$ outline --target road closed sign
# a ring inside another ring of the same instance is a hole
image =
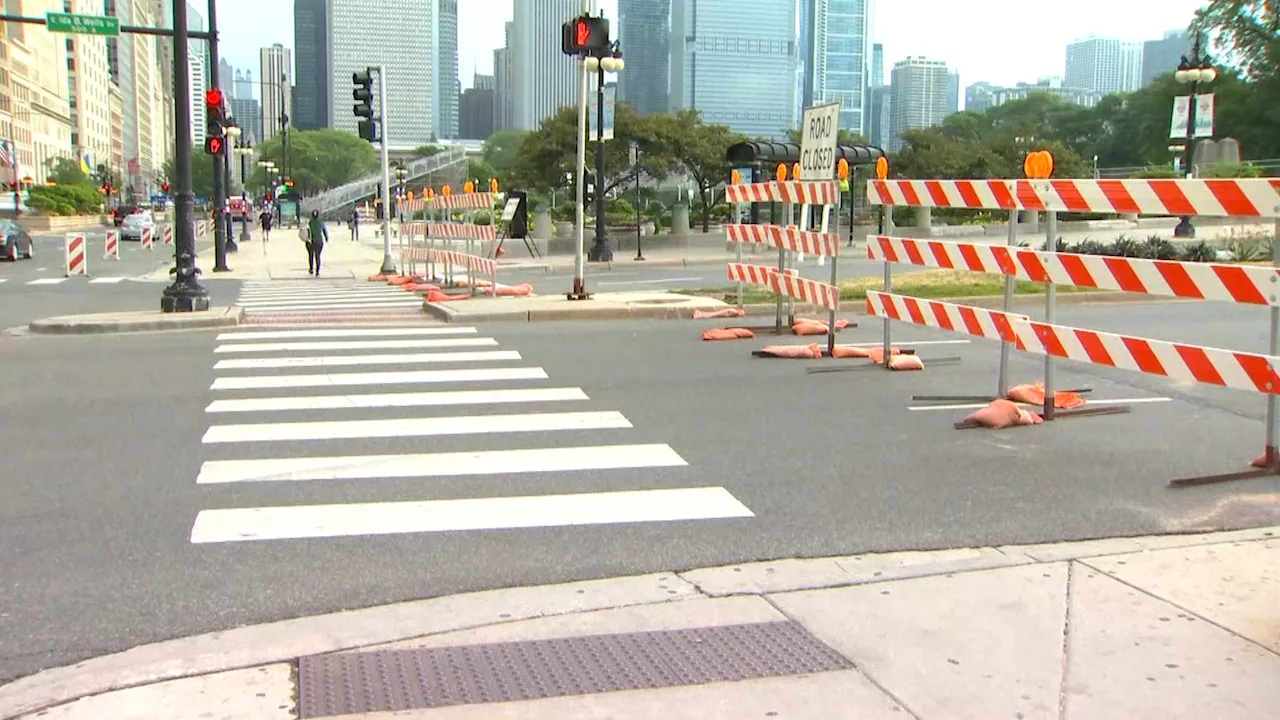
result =
[[[840,103],[829,104],[805,108],[803,114],[800,156],[800,180],[831,180],[834,176],[837,160],[836,153]]]

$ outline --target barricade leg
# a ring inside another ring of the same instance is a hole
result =
[[[1008,371],[1011,360],[1012,344],[1005,340],[1001,346],[999,368],[997,397],[1002,398],[1008,396]],[[1004,279],[1003,304],[1002,308],[1005,313],[1011,313],[1016,280],[1013,275],[1006,275]],[[1009,227],[1007,237],[1007,246],[1012,249],[1016,244],[1018,235],[1017,230],[1018,215],[1019,211],[1016,208],[1010,211]]]
[[[879,209],[878,228],[878,235],[887,235],[893,232],[893,207],[881,205]],[[884,367],[889,370],[889,360],[891,356],[891,319],[886,316],[883,320],[883,356],[885,360]],[[885,293],[892,293],[892,263],[885,261],[883,271],[883,285]]]
[[[738,280],[736,288],[737,307],[740,311],[744,311],[744,283]],[[743,258],[742,241],[735,243],[735,258],[737,263],[742,264]],[[740,221],[741,211],[741,205],[735,203],[734,208],[735,221]]]
[[[834,356],[834,351],[836,339],[836,310],[832,307],[828,313],[828,343],[827,352],[828,356]],[[838,299],[838,259],[834,254],[831,259],[830,280],[830,285],[836,288]],[[831,210],[831,205],[824,205],[821,226],[821,233],[826,234],[828,230]],[[820,260],[825,258],[825,254],[819,254]],[[833,247],[838,248],[838,237]],[[888,356],[886,355],[886,365]]]
[[[1046,354],[1045,358],[1044,379],[1045,399],[1043,407],[1043,416],[1045,420],[1053,420],[1056,412],[1054,375],[1054,357],[1050,354]],[[1057,249],[1057,211],[1048,211],[1046,215],[1046,253],[1055,253]],[[1045,323],[1050,324],[1055,324],[1056,306],[1056,284],[1051,281],[1046,285],[1045,306]]]

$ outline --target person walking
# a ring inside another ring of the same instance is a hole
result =
[[[359,228],[360,220],[358,208],[353,208],[349,221],[349,226],[351,233],[351,239],[354,243],[359,241]]]
[[[259,221],[264,234],[264,242],[268,241],[273,224],[273,218],[269,207],[267,207],[259,214]]]
[[[327,229],[317,210],[313,210],[307,228],[306,241],[308,253],[309,274],[319,277],[321,265],[321,256],[324,244],[328,239]]]

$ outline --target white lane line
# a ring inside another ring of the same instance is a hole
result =
[[[96,278],[89,280],[90,284],[114,284],[122,282],[128,279],[127,277],[104,277],[100,278]]]
[[[547,379],[549,375],[540,367],[525,368],[471,369],[388,372],[336,374],[329,373],[315,374],[244,377],[218,377],[211,385],[210,390],[271,389],[308,387],[390,385],[400,384]]]
[[[293,481],[447,477],[504,474],[671,467],[687,466],[687,462],[667,444],[616,445],[488,451],[355,456],[312,457],[277,459],[211,461],[203,463],[197,480],[198,484]]]
[[[261,352],[279,352],[345,350],[404,349],[459,347],[482,347],[497,346],[498,342],[492,338],[448,338],[444,339],[352,341],[318,341],[314,342],[244,343],[217,346],[214,353]]]
[[[590,399],[581,389],[565,387],[464,391],[438,391],[434,392],[312,396],[294,396],[217,400],[206,407],[206,413],[241,412],[269,412],[303,410],[411,407],[576,401]]]
[[[8,281],[8,279],[6,278],[0,278],[0,284],[2,284]]]
[[[454,352],[404,354],[364,355],[227,359],[218,361],[214,366],[214,370],[283,368],[324,367],[465,362],[517,361],[522,359],[518,351],[483,351],[467,352]]]
[[[215,339],[220,342],[244,340],[274,340],[320,338],[355,337],[402,337],[471,334],[477,334],[476,328],[471,327],[393,328],[378,328],[374,329],[353,326],[347,329],[340,328],[305,330],[247,332],[221,332]]]
[[[56,285],[65,282],[68,278],[43,278],[30,281],[25,284],[29,285]]]
[[[1160,397],[1148,397],[1146,398],[1114,399],[1098,400],[1088,399],[1085,407],[1136,404],[1145,404],[1167,402],[1171,402],[1172,398]],[[907,410],[916,411],[943,410],[960,410],[979,409],[987,406],[986,402],[977,404],[961,404],[914,406],[909,406]],[[1025,407],[1034,408],[1039,406],[1024,404]]]
[[[373,301],[361,301],[357,302],[345,301],[293,302],[262,304],[236,304],[250,312],[267,312],[288,309],[321,310],[342,308],[356,310],[383,308],[402,308],[417,307],[423,304],[422,298],[406,297]]]
[[[334,292],[275,294],[265,295],[241,293],[238,297],[238,302],[272,302],[332,300],[339,299],[366,300],[403,297],[410,293],[398,288],[392,291],[362,292],[357,293],[345,292]]]
[[[260,423],[210,426],[203,437],[204,444],[349,439],[422,437],[479,434],[631,428],[631,424],[621,413],[614,411],[589,411],[585,412],[542,413],[418,418],[395,418],[375,420],[295,422],[291,423]]]
[[[723,487],[692,488],[413,502],[395,502],[203,510],[197,516],[190,537],[193,544],[226,542],[480,530],[555,527],[755,517],[753,513]]]
[[[613,282],[609,281],[596,281],[594,284],[598,286],[621,286],[638,285],[661,284],[680,282],[692,282],[702,280],[701,276],[695,276],[693,277],[688,277],[657,279]]]

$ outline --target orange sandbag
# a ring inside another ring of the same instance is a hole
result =
[[[443,302],[465,300],[471,297],[467,294],[460,294],[452,295],[436,290],[428,290],[426,297],[426,302]]]
[[[1009,389],[1007,398],[1015,402],[1039,406],[1043,406],[1045,402],[1045,389],[1043,383],[1017,385]],[[1084,405],[1085,401],[1079,393],[1059,391],[1054,394],[1054,407],[1061,409],[1073,409]]]
[[[1015,402],[1003,399],[997,399],[983,408],[976,411],[965,418],[965,423],[972,423],[985,428],[994,429],[1002,429],[1015,426],[1039,424],[1044,421],[1039,415],[1021,409]]]
[[[875,364],[884,364],[884,355],[883,346],[878,346],[867,349],[867,357],[872,360]],[[897,356],[901,354],[901,348],[890,346],[890,356]]]
[[[841,359],[861,359],[870,357],[870,348],[853,346],[842,346],[836,345],[833,350],[833,357]]]
[[[717,310],[704,310],[698,309],[693,311],[693,319],[706,319],[719,318],[740,317],[745,314],[745,310],[738,308],[724,308]]]
[[[409,283],[401,286],[405,291],[412,292],[425,292],[433,290],[439,290],[439,286],[434,284],[426,283]]]
[[[820,335],[829,333],[829,327],[827,323],[821,320],[807,319],[800,319],[795,322],[792,327],[793,334],[802,336],[809,335]],[[840,330],[848,327],[849,321],[845,319],[840,319],[836,321],[835,329]]]
[[[766,346],[762,351],[764,354],[779,358],[804,359],[820,359],[822,356],[822,352],[817,344],[811,344],[806,346],[796,345],[782,345]]]
[[[895,355],[890,358],[888,365],[889,370],[900,371],[921,371],[925,368],[922,361],[917,355]]]
[[[751,330],[744,328],[715,328],[706,330],[702,334],[703,341],[716,341],[754,338],[755,336]]]
[[[391,276],[386,279],[387,284],[394,286],[400,286],[412,282],[416,279],[411,276]]]
[[[498,285],[497,290],[499,297],[522,297],[531,295],[533,291],[533,286],[528,283],[522,283],[520,284],[511,286],[505,285]],[[489,295],[493,294],[493,288],[485,288],[484,293]]]
[[[381,274],[377,274],[369,277],[368,280],[370,282],[384,282],[389,276]]]
[[[1265,451],[1253,461],[1251,462],[1251,466],[1256,468],[1265,469],[1270,467],[1268,460],[1266,451]]]

